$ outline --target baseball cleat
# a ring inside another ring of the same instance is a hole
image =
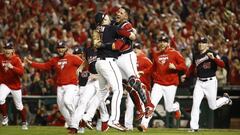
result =
[[[154,108],[149,106],[145,108],[145,118],[148,118],[152,116],[154,112]]]
[[[227,99],[229,100],[227,104],[230,105],[232,105],[232,100],[231,100],[229,95],[227,94],[229,93],[225,93],[224,92],[223,97],[229,98]]]
[[[142,111],[143,112],[137,111],[136,112],[135,120],[137,121],[141,119],[141,118],[146,114]]]
[[[137,128],[138,130],[142,132],[146,132],[147,131],[147,127],[143,126],[145,125],[140,124]]]
[[[108,126],[109,126],[123,132],[127,131],[126,130],[126,128],[119,124],[120,123],[115,124],[108,122]]]
[[[72,135],[77,134],[77,132],[78,130],[74,128],[69,128],[68,131],[68,135]]]
[[[93,126],[91,121],[89,121],[82,119],[88,129],[93,130]]]
[[[22,130],[28,130],[28,123],[26,122],[22,122]]]
[[[80,127],[77,132],[77,133],[82,134],[85,132],[85,128],[81,127]]]
[[[189,130],[187,131],[189,132],[198,132],[198,129],[191,129]]]
[[[102,132],[104,132],[108,131],[109,127],[108,125],[108,121],[104,122],[102,122],[101,129]]]
[[[2,122],[2,126],[8,126],[8,116],[4,116]]]

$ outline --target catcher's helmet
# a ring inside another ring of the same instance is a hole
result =
[[[100,25],[102,22],[106,14],[105,14],[102,12],[98,12],[95,16],[95,23],[98,25]]]
[[[7,42],[4,46],[3,48],[6,49],[13,49],[14,45],[13,46],[13,42]]]
[[[57,44],[57,48],[65,48],[67,44],[67,42],[65,41],[59,41]]]

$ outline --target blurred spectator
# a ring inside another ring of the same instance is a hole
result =
[[[218,87],[221,87],[227,84],[227,70],[224,68],[222,68],[218,67],[216,73],[216,77],[218,81]]]
[[[53,104],[52,106],[52,110],[48,116],[47,118],[47,122],[48,124],[46,125],[55,126],[63,126],[65,124],[65,120],[63,116],[61,114],[58,108],[57,104]]]
[[[47,124],[47,113],[46,109],[44,105],[41,105],[37,110],[35,119],[35,123],[33,124],[37,125],[46,126]]]

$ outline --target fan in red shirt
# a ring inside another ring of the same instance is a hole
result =
[[[54,69],[56,73],[57,94],[57,103],[60,111],[64,117],[68,125],[70,125],[71,121],[71,116],[75,110],[75,106],[74,102],[75,98],[76,97],[78,92],[78,88],[77,83],[78,85],[77,69],[83,64],[83,60],[79,57],[75,55],[67,53],[68,48],[65,46],[67,46],[67,42],[63,41],[59,41],[57,45],[57,51],[59,56],[51,58],[50,60],[44,63],[40,63],[34,62],[27,58],[25,59],[26,63],[29,63],[32,67],[43,70],[49,70]]]
[[[3,54],[0,54],[0,102],[0,112],[2,112],[3,118],[2,123],[3,127],[8,125],[7,106],[5,102],[6,102],[6,98],[11,92],[16,107],[20,112],[22,120],[22,127],[23,131],[28,129],[26,119],[26,111],[22,103],[22,97],[21,84],[20,79],[23,74],[24,70],[20,58],[14,53],[13,42],[7,42],[4,47],[3,50]]]
[[[152,50],[153,62],[154,63],[153,68],[153,80],[154,84],[152,89],[151,96],[152,103],[156,106],[163,96],[164,98],[165,108],[167,112],[175,112],[175,119],[179,119],[181,115],[179,103],[177,102],[174,103],[174,100],[178,84],[179,84],[178,71],[182,71],[186,72],[187,68],[183,57],[179,52],[169,46],[170,42],[169,43],[169,38],[166,34],[161,36],[158,40],[157,47],[156,45],[156,50]],[[147,129],[150,118],[143,118],[141,123],[138,127],[139,131],[145,132]]]

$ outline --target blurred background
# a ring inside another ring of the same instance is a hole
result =
[[[227,66],[223,69],[218,69],[217,74],[219,86],[218,93],[220,97],[224,92],[228,92],[233,99],[233,105],[224,107],[215,111],[208,110],[207,102],[203,99],[201,118],[201,127],[212,128],[240,128],[240,27],[240,1],[236,0],[110,0],[108,1],[100,0],[0,0],[0,53],[5,42],[10,40],[14,42],[17,54],[22,58],[31,55],[37,62],[45,61],[56,55],[56,41],[61,40],[65,40],[69,42],[69,47],[91,45],[91,32],[95,28],[94,17],[97,11],[103,11],[109,13],[113,18],[119,6],[123,5],[131,9],[131,14],[130,19],[138,33],[138,40],[143,46],[143,50],[150,58],[149,49],[155,46],[155,40],[163,33],[168,34],[171,39],[171,46],[180,51],[185,58],[187,66],[190,66],[197,39],[202,36],[207,37],[213,50],[220,55]],[[22,79],[23,100],[28,111],[28,119],[30,124],[41,125],[64,125],[64,120],[58,110],[55,97],[56,93],[56,89],[54,79],[54,71],[50,72],[44,72],[25,66],[25,73]],[[158,106],[151,124],[154,127],[188,127],[192,102],[192,94],[194,79],[190,81],[186,82],[179,87],[176,99],[181,103],[181,108],[183,115],[180,121],[172,121],[172,115],[165,112],[161,104]],[[18,123],[18,117],[15,112],[12,102],[11,97],[8,98],[10,119],[12,124]],[[125,105],[122,102],[123,115]]]

